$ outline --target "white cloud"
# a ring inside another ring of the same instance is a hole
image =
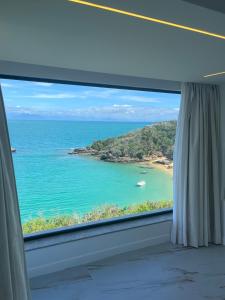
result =
[[[31,107],[27,107],[18,105],[13,107],[11,106],[6,107],[6,110],[9,115],[18,117],[23,116],[35,117],[55,119],[85,120],[100,121],[134,121],[153,122],[169,120],[173,120],[177,119],[179,108],[175,107],[169,108],[163,107],[152,107],[134,106],[127,104],[112,104],[112,105],[72,108],[67,109],[62,107],[60,110],[55,108],[49,109],[50,108]]]
[[[113,107],[122,107],[120,108],[125,107],[132,107],[132,105],[126,104],[120,104],[122,105],[118,104],[113,104]]]
[[[69,93],[38,93],[34,95],[30,96],[31,98],[44,99],[73,99],[71,98],[88,99],[95,98],[102,99],[123,100],[135,102],[146,103],[156,103],[160,102],[159,99],[155,98],[141,96],[123,95],[119,94],[117,90],[110,89],[99,91],[92,89],[94,90],[90,90],[76,93],[71,92]],[[126,107],[131,106],[133,105],[127,104],[114,104],[114,108],[117,105],[121,107]]]
[[[84,91],[82,95],[88,97],[100,98],[105,99],[111,98],[117,94],[118,94],[118,91],[114,89],[106,88],[108,89],[100,89],[94,88],[96,89],[92,89],[85,91]]]
[[[1,82],[1,87],[6,88],[12,88],[15,86],[12,84],[3,82],[2,84]]]
[[[72,109],[69,111],[64,112],[64,115],[75,119],[91,120],[120,121],[140,121],[151,122],[169,120],[173,120],[177,119],[178,112],[173,109],[168,108],[138,107],[114,105],[112,106],[90,107],[86,108]]]
[[[140,96],[126,95],[122,95],[124,96],[120,96],[120,99],[124,100],[128,100],[136,102],[147,103],[158,103],[159,101],[159,99],[155,98]]]
[[[31,96],[28,96],[32,98],[43,99],[62,99],[81,98],[81,96],[75,93],[52,93],[54,94],[46,93],[39,93]]]
[[[91,89],[93,90],[88,90],[81,92],[73,93],[75,92],[65,93],[39,93],[26,97],[41,99],[67,99],[71,98],[88,99],[94,98],[105,99],[113,98],[112,97],[117,94],[117,91],[111,89],[99,90]]]
[[[48,87],[52,86],[53,84],[54,83],[42,82],[32,82],[32,84],[39,86]]]
[[[45,110],[33,107],[23,107],[19,105],[15,107],[6,107],[7,112],[17,116],[22,115],[31,115],[35,116],[56,118],[85,120],[89,120],[124,121],[141,121],[152,122],[157,121],[172,120],[177,119],[178,113],[174,108],[137,107],[117,105],[96,107],[95,106],[86,108],[78,108],[63,110]]]
[[[18,105],[15,107],[6,107],[6,113],[17,115],[31,115],[35,114],[36,110],[31,108],[23,107]]]

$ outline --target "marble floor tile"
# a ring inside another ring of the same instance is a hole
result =
[[[204,299],[221,300],[225,300],[225,247],[219,246],[210,246],[209,248],[189,249],[178,249],[174,248],[169,245],[162,245],[124,254],[79,268],[72,268],[72,269],[42,277],[32,280],[32,290],[33,300],[61,299],[70,300],[136,300],[174,300],[179,299],[186,300],[199,300]]]

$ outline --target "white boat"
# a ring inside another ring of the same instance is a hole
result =
[[[145,171],[141,171],[143,172],[140,172],[140,174],[147,174],[149,172]]]
[[[11,151],[12,153],[16,152],[16,148],[11,147]]]
[[[140,181],[138,182],[137,182],[136,186],[141,187],[142,187],[147,183],[144,181]]]

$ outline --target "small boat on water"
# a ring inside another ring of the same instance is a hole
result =
[[[147,174],[149,172],[145,171],[141,171],[143,172],[140,172],[140,174]]]
[[[11,152],[14,153],[16,152],[16,148],[11,147]]]
[[[142,187],[147,183],[144,181],[140,181],[138,182],[137,182],[136,186],[141,187]]]

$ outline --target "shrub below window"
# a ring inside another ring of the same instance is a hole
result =
[[[146,201],[145,202],[121,208],[117,206],[113,205],[106,205],[98,208],[82,216],[79,216],[75,214],[70,216],[68,215],[64,215],[53,217],[46,218],[44,217],[38,217],[31,220],[23,224],[23,233],[26,234],[42,231],[49,230],[57,228],[86,223],[100,220],[105,219],[127,215],[141,213],[166,208],[172,208],[174,202],[170,201],[160,201],[156,202]]]

